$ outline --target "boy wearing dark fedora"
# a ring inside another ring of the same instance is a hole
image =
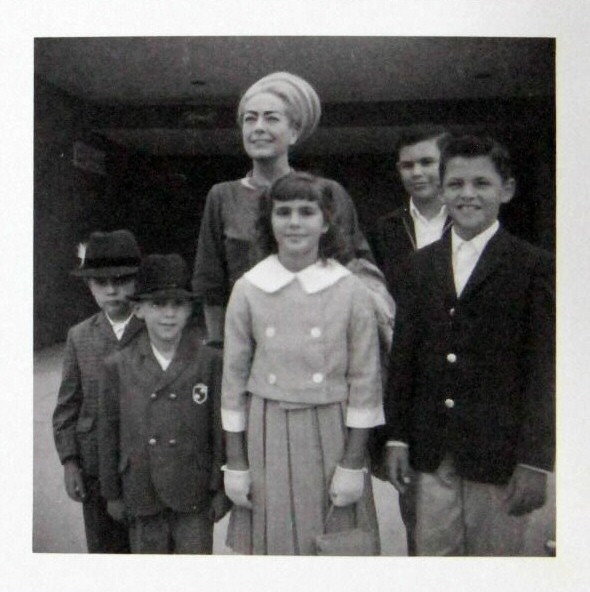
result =
[[[224,459],[220,415],[221,352],[202,343],[196,328],[189,324],[193,297],[189,287],[189,275],[182,257],[175,255],[150,255],[142,262],[137,276],[136,315],[145,321],[146,329],[129,347],[106,358],[99,422],[100,472],[101,490],[108,503],[109,512],[116,519],[129,524],[132,553],[177,553],[208,554],[212,552],[213,525],[229,510],[229,503],[223,491],[221,468]]]
[[[62,379],[53,416],[54,439],[59,457],[64,467],[65,488],[69,498],[82,503],[88,553],[129,553],[128,531],[109,516],[105,499],[101,498],[98,477],[98,456],[97,425],[99,382],[103,360],[109,354],[122,348],[134,339],[143,326],[143,322],[133,315],[133,305],[127,298],[134,293],[135,277],[140,261],[140,253],[134,235],[125,229],[112,232],[95,232],[90,235],[88,242],[79,246],[80,266],[71,273],[85,280],[98,306],[100,311],[69,330],[64,354]]]

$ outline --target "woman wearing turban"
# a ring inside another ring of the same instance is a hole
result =
[[[259,197],[275,180],[290,173],[289,154],[291,147],[307,139],[316,130],[321,114],[320,100],[314,89],[302,78],[286,72],[277,72],[264,77],[252,85],[243,95],[238,106],[238,123],[241,127],[244,149],[252,161],[252,169],[243,179],[215,184],[208,194],[200,229],[193,280],[193,289],[203,302],[205,318],[209,340],[222,342],[225,307],[234,282],[259,260],[254,246]],[[368,245],[359,229],[357,217],[352,200],[340,184],[330,180],[338,207],[337,220],[348,243],[345,258],[360,257],[373,260]]]

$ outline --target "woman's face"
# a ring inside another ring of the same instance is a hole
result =
[[[284,102],[274,94],[268,93],[260,93],[253,96],[245,103],[242,121],[242,135],[244,147],[248,156],[254,160],[272,160],[287,155],[290,147],[296,143],[298,135],[287,113]]]

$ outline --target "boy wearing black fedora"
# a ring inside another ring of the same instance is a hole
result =
[[[130,343],[143,327],[143,322],[133,315],[133,305],[127,298],[134,293],[135,278],[140,261],[140,253],[134,235],[125,229],[112,232],[93,232],[87,243],[79,246],[80,266],[71,273],[85,280],[98,306],[100,311],[69,330],[64,354],[62,379],[53,416],[54,439],[59,457],[64,467],[64,477],[66,492],[70,498],[82,504],[88,553],[129,553],[128,531],[108,515],[106,501],[100,496],[97,430],[99,381],[103,361],[106,356]]]
[[[136,315],[145,321],[146,329],[129,347],[106,358],[99,421],[100,475],[102,493],[108,501],[109,512],[116,520],[129,522],[132,553],[177,553],[208,554],[212,552],[213,526],[230,508],[224,493],[220,468],[224,459],[220,414],[221,351],[202,344],[197,328],[189,324],[194,296],[189,287],[189,275],[182,257],[175,255],[150,255],[142,262],[137,276]]]

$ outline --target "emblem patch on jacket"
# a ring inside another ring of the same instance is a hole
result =
[[[192,392],[192,398],[195,403],[199,404],[203,404],[207,400],[208,396],[208,385],[201,383],[194,385]]]

